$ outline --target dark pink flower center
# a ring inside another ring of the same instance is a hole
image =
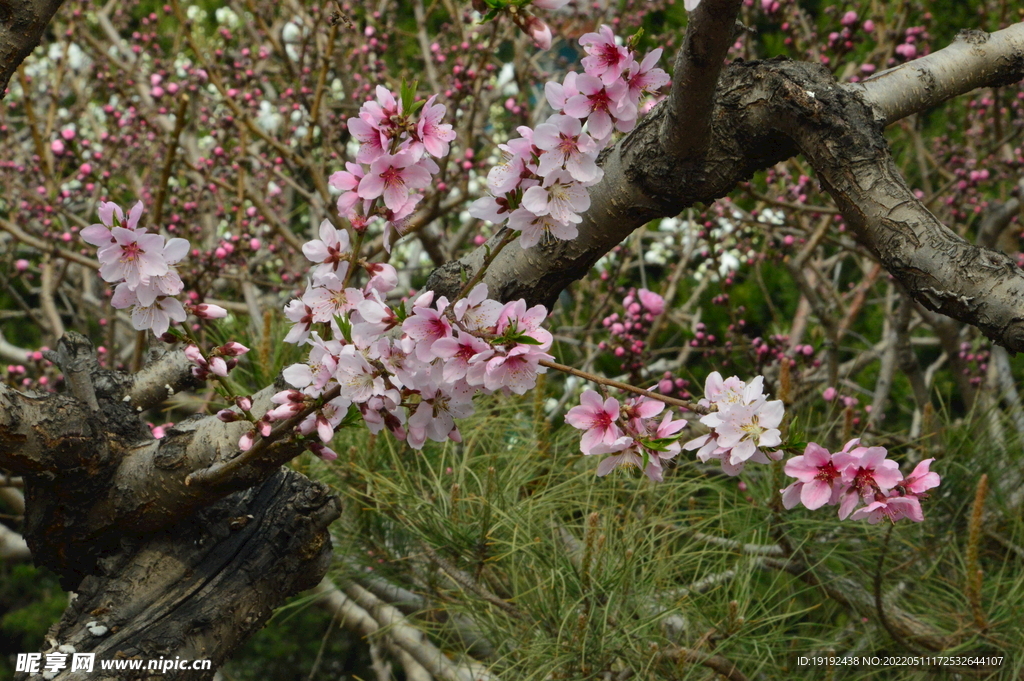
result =
[[[140,255],[146,253],[141,248],[137,242],[130,242],[122,247],[122,255],[119,262],[125,263],[134,261],[138,259]]]

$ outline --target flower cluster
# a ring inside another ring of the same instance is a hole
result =
[[[355,163],[346,162],[346,171],[335,172],[329,179],[330,186],[341,192],[337,202],[339,212],[346,217],[357,231],[363,231],[374,218],[384,222],[384,246],[390,252],[391,241],[389,233],[392,226],[400,235],[405,222],[423,197],[421,191],[430,184],[432,176],[440,171],[432,157],[439,158],[448,155],[449,143],[456,138],[452,126],[441,122],[446,110],[443,105],[435,103],[436,94],[425,102],[413,102],[410,93],[404,92],[398,97],[384,86],[376,86],[376,101],[370,99],[361,106],[358,117],[349,118],[348,129],[359,144]]]
[[[724,380],[718,371],[710,373],[705,382],[705,396],[698,404],[711,411],[699,420],[711,429],[709,433],[685,443],[682,448],[689,451],[696,450],[698,458],[705,463],[713,459],[720,459],[723,470],[729,475],[739,475],[747,462],[767,463],[781,458],[781,453],[764,449],[778,447],[781,443],[780,427],[784,414],[784,406],[780,400],[769,401],[763,392],[763,377],[758,376],[748,384],[734,376]]]
[[[306,363],[289,366],[283,376],[294,389],[283,391],[272,397],[277,407],[264,415],[264,424],[293,417],[318,397],[338,386],[342,394],[315,409],[297,428],[303,436],[316,432],[320,442],[310,449],[324,458],[335,458],[328,446],[340,424],[354,408],[374,434],[385,428],[417,449],[427,441],[461,440],[455,420],[473,414],[472,398],[476,393],[511,392],[522,395],[535,384],[537,374],[547,370],[538,363],[549,356],[552,335],[540,326],[548,312],[542,305],[528,309],[524,300],[503,304],[487,298],[487,286],[479,283],[464,297],[452,302],[429,291],[394,309],[385,298],[397,285],[394,267],[376,262],[364,265],[368,281],[360,288],[346,286],[348,235],[326,221],[320,226],[320,239],[306,244],[302,252],[317,266],[302,298],[290,302],[284,312],[294,324],[285,341],[312,346]]]
[[[167,332],[171,322],[183,322],[186,318],[186,311],[175,297],[183,290],[183,283],[174,266],[190,251],[187,239],[175,238],[167,240],[161,235],[148,232],[137,225],[144,209],[142,202],[136,202],[126,218],[122,209],[112,202],[102,202],[98,211],[101,222],[82,229],[81,236],[85,242],[98,247],[98,256],[101,266],[99,273],[105,281],[117,284],[111,302],[115,309],[132,308],[131,316],[134,328],[141,331],[151,329],[159,336]]]
[[[861,447],[859,439],[852,439],[839,452],[831,453],[816,443],[808,443],[804,453],[787,461],[784,470],[787,475],[798,480],[781,491],[783,503],[788,510],[800,503],[812,510],[827,505],[839,505],[839,518],[866,519],[873,525],[886,518],[893,522],[905,518],[918,522],[924,521],[920,500],[927,497],[926,491],[940,485],[940,476],[929,469],[933,459],[926,459],[917,464],[909,476],[904,478],[897,463],[887,458],[885,447]]]
[[[663,402],[643,396],[632,397],[621,407],[615,398],[602,399],[598,392],[587,390],[581,395],[581,404],[569,410],[564,420],[573,427],[585,431],[581,439],[580,448],[584,455],[610,455],[599,463],[597,475],[605,476],[617,467],[637,467],[653,481],[663,480],[663,462],[672,459],[680,452],[679,433],[687,424],[686,419],[673,419],[671,411],[665,413],[660,422],[655,418],[665,409]]]
[[[644,360],[647,348],[647,338],[654,320],[665,311],[665,301],[661,295],[643,288],[637,290],[630,287],[622,301],[623,313],[614,312],[602,319],[602,325],[608,330],[611,337],[609,341],[601,341],[598,346],[600,350],[609,350],[622,361],[620,369],[635,376],[647,364]],[[669,391],[662,392],[670,392],[675,386],[669,386]]]
[[[172,322],[180,323],[186,320],[187,311],[202,319],[223,318],[227,313],[225,309],[211,304],[188,305],[188,310],[174,297],[182,292],[184,285],[175,267],[189,251],[189,241],[182,238],[165,239],[162,235],[151,233],[139,227],[138,223],[144,209],[141,200],[133,206],[126,218],[122,209],[113,202],[101,202],[98,212],[101,221],[82,230],[81,237],[85,242],[98,247],[99,273],[105,281],[117,284],[110,302],[115,309],[131,308],[133,328],[140,331],[151,330],[158,336],[165,335]]]
[[[489,171],[487,179],[490,195],[475,201],[469,210],[472,216],[497,224],[508,222],[508,228],[521,233],[520,244],[524,249],[536,245],[546,236],[568,241],[577,237],[581,214],[590,207],[590,198],[586,188],[599,182],[604,172],[596,164],[597,155],[610,141],[614,131],[629,132],[636,123],[640,98],[668,84],[669,76],[656,65],[663,51],[659,47],[638,62],[629,48],[618,45],[610,27],[602,26],[599,33],[586,33],[579,40],[589,55],[583,59],[584,74],[568,73],[562,83],[548,82],[545,89],[546,99],[556,112],[535,128],[520,126],[517,130],[521,136],[500,145],[505,161]]]

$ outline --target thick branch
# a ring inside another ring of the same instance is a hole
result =
[[[236,648],[264,624],[274,610],[288,596],[316,585],[327,570],[332,554],[328,525],[339,516],[339,505],[326,486],[291,471],[280,471],[260,486],[228,497],[198,514],[180,519],[176,525],[140,540],[124,537],[118,549],[101,560],[99,573],[86,578],[76,590],[79,594],[46,639],[55,648],[70,645],[78,652],[94,652],[97,659],[162,658],[210,659],[213,667],[207,671],[173,670],[166,673],[114,672],[112,678],[209,679]],[[83,677],[67,669],[55,679],[73,681]]]
[[[802,84],[795,81],[784,86],[779,95],[793,104],[792,116],[779,116],[779,128],[794,139],[858,237],[917,301],[927,308],[978,327],[988,337],[1012,351],[1024,351],[1024,272],[1005,254],[975,246],[941,224],[913,194],[895,164],[881,130],[872,120],[873,110],[858,97],[836,87],[811,97]]]
[[[990,34],[975,30],[962,30],[952,44],[939,51],[874,75],[861,83],[843,86],[848,90],[859,92],[875,112],[876,121],[888,125],[909,115],[938,105],[952,98],[981,87],[995,87],[1015,83],[1021,80],[1024,69],[1024,22]]]
[[[681,162],[667,151],[661,135],[668,108],[663,104],[639,123],[636,129],[600,159],[605,172],[602,182],[590,188],[591,208],[584,216],[577,239],[523,250],[514,245],[501,252],[483,278],[492,296],[506,301],[522,297],[532,304],[541,303],[550,307],[564,288],[587,273],[595,261],[652,218],[673,216],[695,203],[711,203],[760,171],[799,152],[787,132],[777,129],[781,118],[797,116],[796,121],[809,121],[819,113],[812,107],[794,107],[777,97],[781,79],[802,83],[805,104],[817,95],[830,95],[844,91],[865,91],[865,86],[839,86],[827,71],[815,65],[781,61],[732,63],[721,75],[711,119],[711,142],[706,157],[697,163]],[[917,75],[926,90],[937,93],[934,98],[915,98],[913,88],[906,87],[886,99],[889,109],[903,115],[922,110],[973,87],[1001,84],[1024,77],[1024,63],[1009,37],[1024,30],[1024,24],[1018,24],[988,40],[974,62],[982,74],[964,82],[962,73],[948,69],[904,72]],[[471,277],[504,234],[501,230],[483,247],[434,271],[426,286],[450,297],[458,293],[465,274]],[[930,56],[931,64],[943,63],[961,52],[964,46],[957,43]],[[982,43],[978,35],[972,34],[975,46]],[[874,113],[866,121],[873,123]]]
[[[718,81],[727,53],[733,42],[737,16],[742,0],[704,0],[690,16],[683,45],[676,56],[672,87],[666,104],[668,111],[663,121],[662,137],[668,153],[682,159],[697,159],[703,157],[711,140],[711,117]]]
[[[0,3],[0,100],[4,96],[10,79],[18,67],[39,43],[43,33],[53,16],[59,8],[63,0],[16,0]]]

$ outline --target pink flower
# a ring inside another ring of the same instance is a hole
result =
[[[364,403],[374,396],[383,395],[385,388],[383,379],[378,373],[367,361],[362,355],[356,352],[354,346],[348,345],[343,350],[337,361],[337,369],[334,376],[341,387],[344,394],[355,403]]]
[[[735,404],[723,411],[714,412],[701,418],[700,422],[716,430],[718,447],[731,449],[729,463],[736,465],[749,459],[763,447],[775,447],[781,444],[781,434],[778,429],[784,414],[784,407],[781,401],[770,401],[760,400],[751,404]]]
[[[519,16],[526,16],[524,23],[522,25],[523,29],[530,37],[538,48],[544,50],[550,49],[552,42],[552,33],[550,27],[542,20],[534,15],[523,12]]]
[[[447,303],[447,299],[443,297],[438,299],[436,308],[429,307],[431,294],[427,296],[421,296],[420,301],[426,300],[422,306],[418,305],[413,307],[413,315],[409,316],[403,323],[402,328],[407,335],[416,342],[416,356],[420,361],[429,362],[436,358],[432,351],[433,344],[440,339],[450,337],[452,333],[451,325],[444,313]]]
[[[305,405],[306,395],[298,390],[285,390],[277,393],[271,397],[271,402],[280,406],[268,411],[263,417],[272,422],[275,421],[285,420],[299,413]]]
[[[456,135],[450,124],[442,124],[441,121],[446,112],[446,107],[440,104],[434,104],[438,95],[433,95],[428,99],[421,112],[416,128],[415,138],[422,144],[428,154],[437,158],[447,156],[449,152],[449,143],[455,139]]]
[[[461,323],[464,328],[471,332],[493,332],[505,307],[500,302],[488,298],[488,289],[485,283],[475,285],[468,295],[456,302],[453,307],[454,318]]]
[[[618,80],[606,86],[597,78],[588,74],[582,74],[575,79],[579,93],[567,99],[563,110],[565,114],[580,119],[587,118],[589,131],[600,142],[609,138],[615,128],[626,133],[633,128],[637,113],[636,105],[627,100],[628,86],[624,81]]]
[[[508,222],[509,229],[521,232],[520,243],[521,248],[527,249],[537,245],[546,236],[565,241],[575,239],[579,232],[577,226],[572,223],[563,223],[556,220],[550,215],[538,216],[523,207],[515,210],[509,217]]]
[[[633,61],[632,57],[626,49],[617,45],[615,36],[610,27],[606,25],[601,25],[599,33],[586,33],[579,39],[580,43],[590,55],[581,60],[587,74],[600,78],[605,85],[610,85],[616,81]]]
[[[223,318],[227,316],[227,310],[222,307],[215,305],[202,303],[191,307],[193,314],[202,319],[212,320],[213,319]]]
[[[112,282],[126,281],[131,289],[135,289],[144,283],[148,283],[150,278],[163,275],[168,272],[168,264],[163,256],[164,240],[162,236],[118,227],[114,227],[111,231],[114,242],[99,249],[98,256],[101,263],[100,274],[105,281]]]
[[[311,310],[313,322],[332,322],[336,316],[343,316],[363,301],[364,297],[359,289],[343,287],[342,280],[332,273],[318,274],[314,276],[314,286],[307,289],[302,298],[302,302]]]
[[[835,482],[841,483],[842,474],[833,463],[832,454],[818,444],[811,442],[807,446],[803,455],[794,457],[786,462],[784,470],[788,476],[797,478],[798,482],[794,483],[783,492],[783,501],[786,508],[793,508],[798,500],[811,511],[829,503],[834,503],[833,496],[839,489]]]
[[[940,484],[941,480],[938,474],[929,470],[931,464],[935,458],[929,458],[921,461],[917,464],[912,472],[908,477],[897,484],[897,488],[901,487],[908,493],[920,495],[926,492],[926,490],[936,487]]]
[[[535,346],[517,345],[504,356],[497,356],[487,361],[484,379],[485,389],[493,391],[504,388],[521,395],[535,386],[537,373],[546,373],[547,368],[538,366],[541,359],[551,360],[552,356],[540,350]]]
[[[902,479],[897,463],[886,458],[887,452],[884,447],[859,447],[859,440],[855,439],[847,443],[842,451],[833,455],[833,461],[842,474],[844,483],[847,487],[840,497],[839,519],[847,518],[861,499],[868,501],[874,499],[878,493],[884,495]]]
[[[338,230],[328,220],[324,220],[319,227],[320,240],[312,240],[302,245],[303,254],[311,262],[322,264],[316,271],[325,273],[330,272],[343,280],[347,271],[348,262],[345,257],[350,248],[348,231]]]
[[[384,154],[372,162],[368,174],[361,179],[358,188],[358,197],[365,199],[373,199],[383,195],[385,206],[396,212],[403,208],[409,199],[410,191],[426,187],[430,184],[431,173],[412,152],[403,151],[394,155]]]
[[[870,524],[877,524],[885,518],[893,522],[905,517],[915,522],[920,522],[924,520],[919,501],[913,497],[887,497],[879,493],[871,503],[853,512],[850,518],[854,520],[867,519]]]
[[[649,312],[654,315],[659,315],[663,313],[665,306],[664,298],[660,295],[643,288],[640,288],[637,293],[642,306]]]
[[[347,126],[353,137],[361,143],[355,160],[359,163],[370,163],[386,153],[387,136],[380,128],[366,120],[361,116],[348,118]]]
[[[111,300],[111,305],[117,309],[132,307],[131,315],[133,327],[138,331],[151,330],[159,337],[166,333],[171,323],[183,323],[187,317],[185,310],[177,299],[172,297],[155,297],[148,305],[144,305],[139,299],[136,292],[125,282],[118,285]]]
[[[583,219],[578,213],[586,211],[590,206],[590,196],[586,189],[572,178],[567,171],[556,171],[545,177],[543,185],[529,188],[523,195],[522,206],[537,216],[549,215],[556,221],[562,223],[580,223]]]
[[[537,347],[541,350],[547,350],[551,345],[553,338],[550,332],[543,328],[540,324],[547,318],[548,310],[542,305],[537,305],[527,310],[525,300],[520,299],[505,304],[498,317],[495,327],[496,332],[499,336],[514,330],[515,334],[528,336],[538,342]]]
[[[580,93],[576,86],[578,74],[574,72],[568,72],[561,84],[553,81],[548,81],[545,85],[545,96],[550,106],[557,111],[563,111],[569,99]],[[575,116],[578,118],[583,118],[586,116]]]
[[[436,340],[431,347],[432,352],[435,356],[444,360],[442,376],[445,382],[451,383],[465,377],[471,362],[474,358],[488,359],[495,353],[486,341],[456,329],[454,337],[447,337]]]
[[[569,410],[565,417],[565,421],[575,428],[585,431],[581,439],[580,448],[583,454],[590,455],[594,446],[600,443],[611,444],[623,435],[621,430],[616,423],[619,417],[619,402],[613,398],[602,401],[600,396],[596,391],[588,389],[581,394],[580,405]]]
[[[313,322],[313,312],[311,308],[302,301],[297,299],[293,299],[288,303],[284,309],[285,318],[295,323],[283,340],[287,343],[299,344],[300,345],[305,343],[310,333],[311,326]]]
[[[602,456],[608,454],[614,455],[602,460],[597,469],[597,476],[602,477],[607,475],[617,468],[622,467],[632,467],[641,468],[642,460],[633,447],[634,443],[632,438],[624,436],[609,442],[596,443],[585,455],[593,455]]]
[[[600,180],[604,172],[596,165],[597,146],[593,139],[581,130],[581,124],[579,120],[570,116],[554,115],[549,118],[547,122],[537,126],[534,133],[534,145],[543,152],[540,157],[537,174],[544,177],[561,168],[566,169],[574,180],[585,183],[592,183]]]
[[[329,444],[333,439],[335,430],[347,414],[351,402],[343,396],[339,396],[324,404],[318,411],[308,415],[299,426],[299,433],[308,434],[315,430],[322,443]]]
[[[670,78],[665,71],[656,67],[662,53],[662,48],[657,48],[646,55],[639,64],[634,60],[625,73],[624,77],[629,87],[629,96],[631,101],[638,101],[645,94],[652,94],[670,82]]]

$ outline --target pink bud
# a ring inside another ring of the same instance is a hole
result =
[[[193,363],[201,366],[207,364],[197,346],[190,344],[185,348],[184,353],[187,358]]]
[[[209,368],[210,372],[217,376],[226,377],[228,374],[228,368],[226,363],[222,357],[214,357],[209,360]]]
[[[61,135],[63,139],[69,141],[75,139],[76,133],[74,129],[69,127],[62,130]]]
[[[226,317],[227,313],[226,309],[216,305],[208,304],[196,305],[193,309],[195,315],[203,319],[216,319]]]
[[[28,269],[30,265],[29,261],[25,259],[18,259],[15,263],[15,269],[20,272],[22,272]]]
[[[534,16],[530,16],[525,24],[524,29],[534,42],[535,46],[543,50],[550,49],[552,42],[552,35],[550,27],[542,20]]]
[[[50,147],[53,153],[58,154],[63,154],[65,150],[65,144],[60,140],[55,140],[51,143]]]
[[[239,415],[234,411],[230,409],[224,409],[217,412],[217,418],[223,422],[230,423],[239,420]]]
[[[219,348],[219,351],[222,355],[230,357],[237,357],[245,354],[250,350],[246,346],[234,341],[230,341]]]
[[[255,436],[254,432],[250,431],[242,435],[239,441],[239,449],[242,451],[248,451],[253,445]]]
[[[831,401],[835,399],[837,395],[837,390],[833,387],[827,387],[823,392],[822,397],[827,401]]]
[[[252,402],[251,397],[246,396],[244,397],[237,397],[235,402],[239,409],[245,411],[249,411],[252,407]]]

